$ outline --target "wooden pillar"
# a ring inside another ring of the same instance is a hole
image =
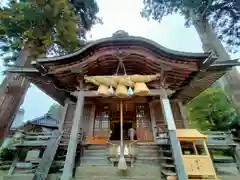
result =
[[[95,115],[96,105],[94,105],[96,104],[92,105],[90,118],[89,129],[89,136],[93,136],[94,135],[93,131],[94,133],[94,125]]]
[[[150,113],[151,121],[152,129],[154,140],[155,142],[156,140],[156,123],[155,110],[154,105],[153,107],[154,101],[151,101],[149,104]]]
[[[184,128],[188,128],[188,122],[184,112],[184,109],[181,101],[178,101],[178,105],[180,112],[181,116],[182,116]]]
[[[176,168],[177,176],[178,176],[178,180],[184,180],[188,179],[188,177],[185,170],[182,158],[181,159],[182,154],[181,153],[180,144],[178,139],[176,135],[176,128],[173,115],[171,108],[170,102],[167,96],[165,89],[162,89],[161,92],[160,96],[160,100],[162,107],[165,123],[167,124],[170,141],[173,153],[174,160]]]
[[[69,101],[68,103],[69,100],[66,100],[65,103],[64,108],[62,110],[61,115],[61,119],[59,125],[59,131],[61,132],[63,128],[64,122],[66,118],[67,113],[69,105]]]
[[[61,178],[61,180],[71,180],[72,178],[73,171],[75,164],[75,159],[76,151],[78,143],[78,136],[80,129],[81,122],[83,118],[82,115],[83,115],[84,99],[84,91],[82,90],[81,89],[78,93],[78,97],[76,107],[74,114],[72,128],[70,138],[69,140],[67,153],[63,171]]]

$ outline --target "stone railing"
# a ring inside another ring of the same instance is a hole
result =
[[[222,162],[223,163],[235,161],[238,169],[240,172],[240,143],[238,138],[233,138],[231,132],[215,131],[211,131],[207,132],[204,132],[202,133],[208,136],[207,143],[207,145],[213,160],[214,161]],[[227,158],[223,156],[218,157],[217,159],[215,158],[214,157],[213,151],[220,151],[223,150],[229,150],[233,159],[231,161],[231,158]]]
[[[207,146],[208,145],[210,149],[212,145],[213,146],[215,146],[212,148],[225,148],[223,147],[229,148],[226,146],[235,146],[236,144],[233,140],[233,138],[231,132],[215,131],[210,131],[208,132],[201,132],[204,134],[208,136],[207,142]]]

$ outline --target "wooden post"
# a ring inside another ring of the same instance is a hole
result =
[[[121,154],[122,156],[124,153],[124,149],[123,144],[124,146],[123,141],[123,104],[121,99],[120,106],[120,140]]]
[[[84,91],[82,90],[81,89],[78,93],[78,97],[75,112],[74,114],[72,128],[70,138],[68,145],[68,148],[65,162],[63,172],[61,178],[61,180],[71,180],[75,163],[75,159],[76,151],[78,143],[78,136],[82,119],[84,103]]]
[[[156,140],[156,122],[155,111],[153,105],[154,101],[151,101],[149,104],[150,113],[151,121],[152,129],[154,140],[155,142]]]
[[[16,166],[16,164],[19,158],[19,151],[21,150],[17,150],[17,154],[16,152],[14,159],[10,168],[8,172],[9,177],[11,175],[12,175]]]
[[[120,156],[118,164],[118,169],[121,170],[126,170],[127,168],[126,159],[125,161],[124,154],[124,149],[123,145],[124,147],[123,140],[123,103],[121,99],[120,104],[120,129],[121,127],[120,131],[121,135],[120,133],[121,140],[120,145]]]
[[[64,122],[66,118],[67,113],[69,105],[68,101],[70,100],[66,100],[65,103],[64,107],[61,114],[61,120],[59,124],[59,131],[61,132],[63,128]]]
[[[188,177],[185,170],[182,158],[181,159],[182,154],[181,153],[181,149],[179,141],[176,135],[176,128],[173,115],[171,108],[170,102],[167,96],[165,89],[162,89],[162,94],[161,92],[160,100],[164,117],[165,123],[167,124],[170,141],[173,153],[174,160],[176,168],[177,176],[178,176],[178,180],[184,180],[188,179]]]
[[[184,112],[183,106],[181,101],[178,101],[178,105],[180,112],[181,115],[183,120],[184,128],[188,128],[188,122]]]
[[[96,105],[95,104],[93,105],[92,106],[90,118],[89,129],[89,136],[93,136],[94,134],[93,133],[94,129],[94,125],[95,115]]]
[[[58,148],[61,137],[61,134],[59,130],[55,130],[54,132],[53,130],[52,136],[48,143],[41,160],[38,166],[34,175],[33,180],[45,180],[47,177],[51,166]]]

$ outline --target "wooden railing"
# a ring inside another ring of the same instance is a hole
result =
[[[0,170],[9,170],[12,164],[12,161],[0,161]]]
[[[40,163],[40,162],[49,168],[52,167],[63,167],[64,163],[64,161],[53,161],[53,162],[49,159],[52,158],[52,161],[55,155],[54,153],[50,155],[51,156],[44,159],[47,159],[48,164],[46,163],[41,162],[44,157],[40,158],[36,156],[35,158],[31,159],[26,159],[23,161],[21,161],[17,158],[19,158],[19,154],[20,148],[18,148],[18,152],[14,155],[16,156],[9,167],[9,163],[8,166],[8,175],[12,175],[13,173],[20,174],[26,174],[31,173],[29,174],[35,173]],[[54,149],[53,144],[53,140],[57,138],[60,139],[61,133],[57,130],[54,132],[28,132],[30,133],[19,132],[13,137],[15,146],[17,146],[22,145],[31,147],[32,146],[39,146],[46,145],[42,143],[45,143],[52,146],[47,150],[57,149],[58,143],[56,143],[56,147]],[[57,133],[58,135],[55,134]],[[38,142],[33,142],[36,141]],[[45,152],[47,151],[46,149]]]
[[[46,146],[52,135],[52,132],[30,132],[26,133],[22,132],[18,132],[18,133],[14,135],[13,140],[13,146]]]

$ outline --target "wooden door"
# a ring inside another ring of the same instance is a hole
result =
[[[136,107],[136,123],[137,129],[136,127],[137,139],[140,141],[153,141],[153,135],[151,123],[150,119],[149,106],[148,104],[137,104]]]
[[[108,105],[106,104],[104,105],[100,105],[96,107],[96,112],[94,124],[94,136],[104,136],[108,137],[109,136],[110,114],[110,110]]]
[[[84,107],[84,112],[83,117],[84,117],[82,126],[83,128],[84,138],[88,137],[86,136],[91,136],[92,134],[93,127],[90,128],[93,116],[92,118],[92,115],[93,105],[89,104],[85,104]]]

